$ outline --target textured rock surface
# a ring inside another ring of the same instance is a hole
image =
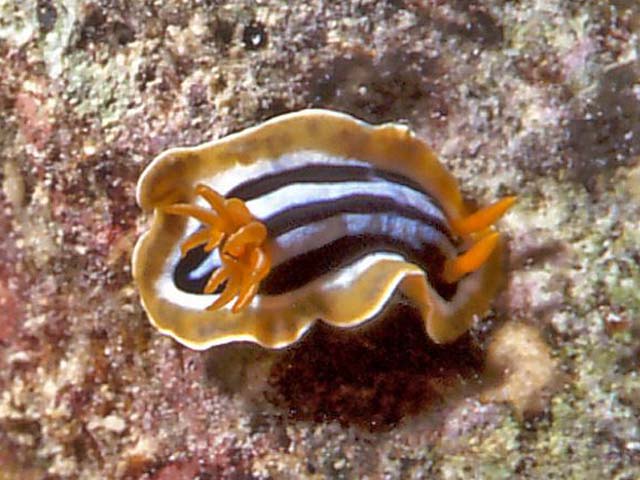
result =
[[[640,65],[637,52],[640,12],[637,1],[572,2],[549,0],[533,2],[404,0],[335,2],[230,1],[0,0],[0,383],[0,479],[77,478],[515,478],[638,478],[640,474],[640,248]],[[361,331],[337,332],[320,325],[292,349],[275,353],[246,345],[231,345],[198,354],[156,333],[148,324],[131,281],[129,263],[132,244],[146,222],[135,205],[134,186],[143,167],[164,148],[214,139],[281,113],[311,106],[334,107],[373,122],[401,121],[434,146],[461,181],[466,194],[482,203],[513,191],[521,200],[501,225],[511,238],[511,277],[493,312],[466,338],[448,348],[430,346],[412,312],[400,310]],[[526,386],[529,400],[513,387],[514,376],[500,356],[522,363],[516,343],[539,345],[548,382]],[[520,326],[508,344],[490,347],[494,334],[503,342],[512,322]]]

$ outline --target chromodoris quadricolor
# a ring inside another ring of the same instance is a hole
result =
[[[409,301],[422,316],[428,336],[437,343],[452,342],[470,328],[474,316],[483,313],[496,293],[503,275],[501,235],[492,226],[515,201],[509,196],[474,213],[467,212],[455,179],[439,162],[430,148],[405,127],[395,124],[372,126],[345,114],[324,110],[306,110],[284,115],[216,141],[189,148],[175,148],[162,153],[146,169],[138,182],[137,201],[144,211],[154,212],[152,226],[139,239],[133,255],[133,274],[149,319],[159,330],[191,348],[200,349],[234,341],[252,341],[271,348],[285,347],[300,338],[317,319],[339,327],[354,327],[383,313],[394,301]]]

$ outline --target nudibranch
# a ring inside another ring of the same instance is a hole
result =
[[[456,182],[428,146],[405,127],[397,124],[370,125],[345,114],[326,110],[312,109],[281,115],[262,124],[212,142],[189,148],[173,148],[159,155],[142,173],[137,188],[137,201],[143,210],[154,214],[150,229],[138,239],[131,264],[144,308],[154,326],[188,347],[200,349],[235,341],[250,341],[275,349],[296,342],[318,319],[338,327],[355,327],[383,313],[395,301],[409,301],[422,316],[428,336],[436,343],[452,342],[471,327],[474,316],[485,313],[503,278],[503,241],[493,225],[515,201],[509,196],[473,213],[467,210]]]

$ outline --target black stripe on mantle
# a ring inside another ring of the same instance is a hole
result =
[[[428,197],[433,204],[442,210],[438,202],[418,183],[400,174],[372,167],[353,165],[309,164],[301,167],[280,170],[272,173],[264,174],[241,183],[226,192],[225,197],[230,198],[236,197],[248,201],[265,195],[285,186],[297,183],[333,183],[362,181],[363,182],[371,182],[383,180],[408,187]]]
[[[280,295],[299,288],[323,275],[334,272],[359,260],[370,254],[378,252],[396,253],[401,255],[408,261],[418,266],[425,271],[433,288],[445,299],[449,299],[456,291],[456,284],[446,284],[440,279],[445,258],[440,250],[432,244],[425,243],[422,248],[417,249],[406,242],[386,236],[359,235],[342,237],[319,248],[294,257],[273,267],[269,274],[261,283],[259,293],[266,295]],[[202,246],[189,251],[179,263],[174,273],[174,280],[178,288],[189,293],[201,294],[208,279],[208,275],[195,279],[189,279],[189,273],[197,268],[209,255]],[[221,292],[224,286],[220,286],[216,293]]]
[[[379,252],[397,253],[426,272],[433,287],[445,298],[450,298],[455,292],[456,286],[444,283],[440,279],[445,257],[438,245],[424,242],[421,248],[417,249],[408,242],[390,235],[371,235],[363,234],[339,238],[313,251],[309,251],[274,266],[268,276],[261,282],[260,293],[268,295],[282,294],[300,287],[324,275],[338,270],[372,253]],[[440,219],[412,206],[405,205],[390,198],[366,192],[324,202],[312,198],[308,204],[295,206],[263,220],[272,239],[298,227],[311,224],[344,213],[397,213],[399,217],[416,220],[441,233],[455,246],[455,242],[449,228]],[[226,193],[227,198],[236,197],[246,201],[257,198],[294,183],[334,183],[360,181],[366,182],[383,180],[408,187],[424,195],[433,206],[442,211],[439,204],[415,182],[395,173],[362,166],[328,165],[313,165],[276,172],[243,182]],[[179,262],[174,272],[174,282],[179,289],[191,293],[201,294],[210,274],[195,279],[191,274],[209,255],[200,247],[190,251]]]

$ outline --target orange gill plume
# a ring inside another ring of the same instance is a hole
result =
[[[181,253],[184,257],[189,251],[202,245],[207,253],[218,247],[222,266],[212,273],[204,289],[204,294],[211,294],[226,281],[223,291],[207,309],[212,310],[220,309],[237,297],[232,309],[235,314],[248,306],[258,291],[261,280],[267,276],[271,267],[270,257],[264,245],[267,237],[267,230],[264,224],[255,219],[251,214],[243,201],[237,198],[227,199],[206,185],[198,184],[195,190],[210,206],[210,210],[196,205],[179,203],[168,206],[163,209],[166,214],[189,216],[201,222],[205,226],[188,237],[181,245]]]

